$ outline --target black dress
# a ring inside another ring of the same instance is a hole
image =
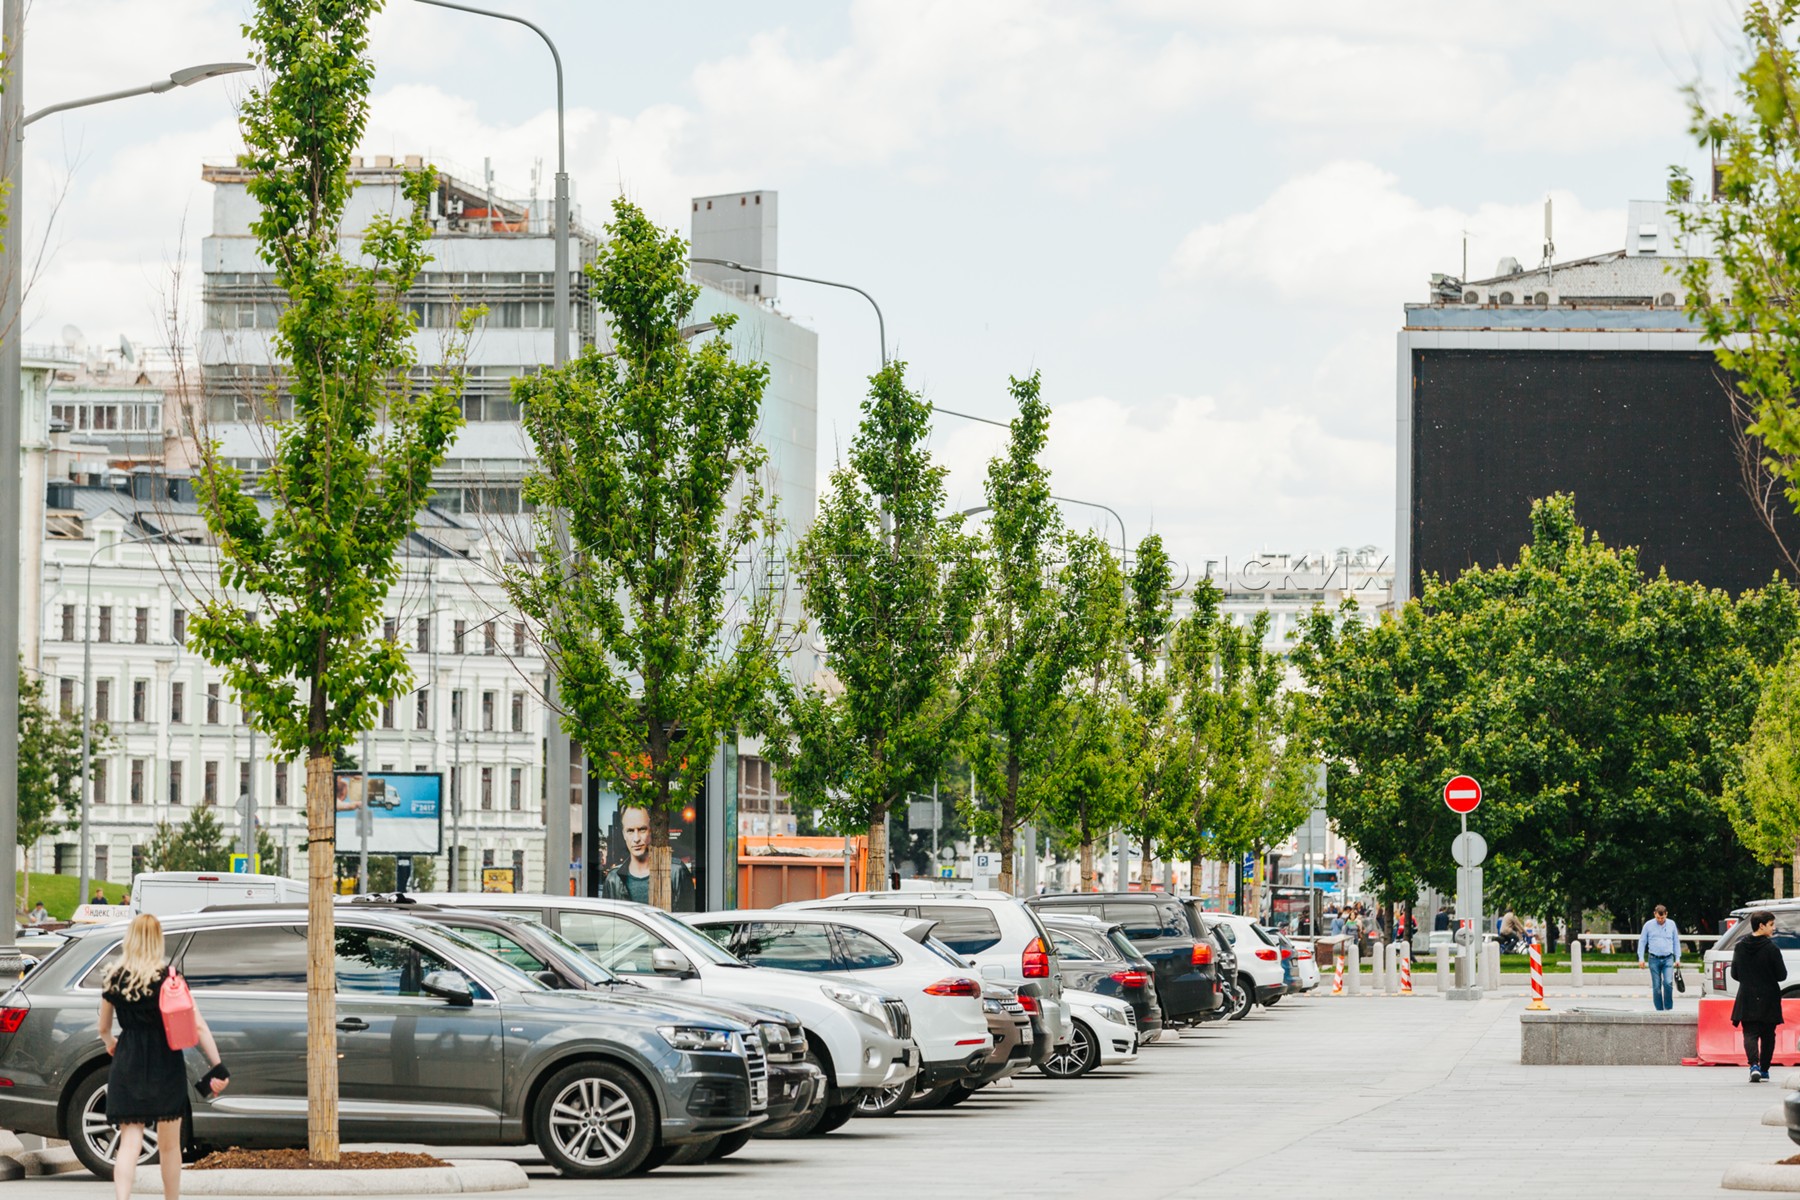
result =
[[[107,1087],[106,1120],[113,1125],[146,1124],[185,1118],[189,1111],[187,1074],[183,1052],[169,1048],[159,1004],[161,982],[167,972],[166,966],[146,994],[130,1000],[117,991],[115,981],[109,978],[102,997],[113,1006],[120,1028]]]

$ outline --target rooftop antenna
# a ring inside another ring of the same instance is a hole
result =
[[[1461,231],[1462,245],[1462,272],[1460,279],[1466,285],[1469,279],[1467,265],[1467,255],[1469,232],[1465,228]]]
[[[1554,283],[1554,273],[1553,258],[1554,252],[1552,199],[1547,194],[1544,206],[1544,263],[1547,274],[1548,286],[1553,289]]]

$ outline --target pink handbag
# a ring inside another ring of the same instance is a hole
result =
[[[196,1046],[198,1042],[198,1033],[195,1008],[190,991],[183,977],[171,969],[160,987],[159,1004],[167,1041],[171,1049],[180,1051]]]

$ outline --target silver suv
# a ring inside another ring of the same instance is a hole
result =
[[[723,1016],[685,1012],[649,994],[640,1003],[576,992],[555,992],[452,932],[384,912],[342,912],[337,919],[336,949],[340,1124],[343,1140],[487,1145],[536,1144],[551,1165],[573,1177],[615,1177],[667,1161],[681,1144],[733,1133],[763,1122],[767,1059],[751,1027]],[[306,1142],[306,931],[303,915],[265,910],[165,918],[167,956],[187,979],[232,1072],[232,1088],[217,1100],[195,1105],[188,1139],[199,1145],[304,1146]],[[0,1128],[68,1139],[83,1164],[102,1178],[110,1174],[117,1133],[103,1118],[110,1063],[96,1029],[101,980],[127,928],[120,923],[79,930],[0,1001]]]

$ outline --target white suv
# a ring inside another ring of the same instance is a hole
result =
[[[1702,995],[1735,996],[1736,981],[1730,978],[1730,966],[1736,943],[1749,932],[1747,917],[1752,911],[1765,910],[1775,915],[1775,929],[1772,937],[1781,952],[1787,968],[1788,981],[1784,989],[1784,998],[1790,994],[1800,995],[1800,899],[1755,901],[1730,913],[1725,933],[1703,954]],[[1636,937],[1621,934],[1619,941],[1635,952]]]
[[[780,908],[806,910],[825,909],[915,917],[937,923],[931,934],[974,965],[985,976],[1014,986],[1034,984],[1053,1046],[1067,1045],[1074,1027],[1068,1003],[1064,999],[1052,940],[1035,912],[1015,897],[999,891],[953,890],[896,891],[841,893],[824,899],[790,902]]]
[[[1233,948],[1237,963],[1239,989],[1238,1008],[1231,1015],[1231,1019],[1240,1019],[1260,1004],[1266,1006],[1278,1001],[1287,991],[1283,961],[1283,950],[1273,934],[1252,918],[1237,914],[1207,911],[1206,921],[1219,928]]]

